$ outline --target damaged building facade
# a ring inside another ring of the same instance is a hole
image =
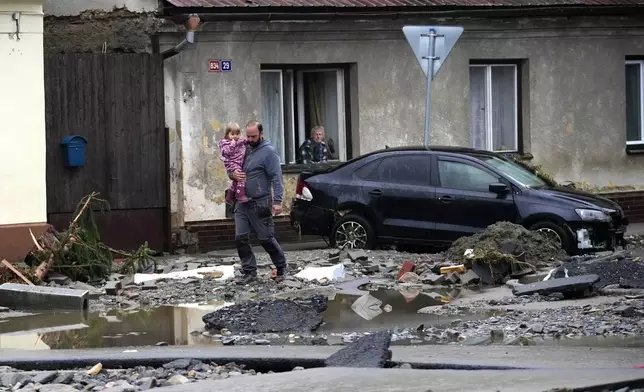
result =
[[[526,6],[515,0],[496,1],[497,7],[475,6],[467,0],[432,2],[416,7],[402,2],[397,6],[365,4],[334,8],[305,5],[272,7],[270,3],[254,2],[252,7],[240,1],[229,4],[200,0],[166,0],[165,16],[198,13],[202,21],[193,43],[165,62],[166,124],[170,133],[171,204],[174,227],[186,226],[208,239],[221,232],[218,221],[226,218],[224,191],[229,184],[217,146],[228,121],[244,124],[255,117],[264,123],[266,136],[274,144],[282,159],[287,203],[293,197],[298,173],[302,170],[297,151],[313,126],[323,125],[332,160],[340,162],[380,148],[422,143],[425,101],[425,78],[402,32],[403,25],[460,25],[466,29],[433,83],[431,144],[475,147],[519,154],[553,174],[557,180],[590,184],[597,187],[644,186],[643,157],[638,155],[644,144],[642,123],[644,38],[644,8],[626,0],[607,1],[605,6],[591,6],[591,1],[542,2],[543,6]],[[159,32],[160,51],[168,50],[184,39],[184,32],[173,27]],[[233,240],[230,233],[219,241]]]
[[[44,24],[45,35],[44,46],[46,53],[68,53],[89,52],[93,53],[116,52],[153,52],[153,38],[161,22],[158,16],[159,4],[158,0],[46,0],[44,6],[45,15]]]

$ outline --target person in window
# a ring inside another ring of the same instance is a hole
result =
[[[305,164],[316,163],[322,163],[327,162],[327,149],[326,144],[324,141],[324,128],[321,126],[317,126],[311,129],[310,139],[307,139],[300,147],[300,151],[301,163]]]

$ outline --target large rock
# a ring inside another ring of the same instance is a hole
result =
[[[326,309],[328,301],[325,296],[315,296],[307,299],[297,301],[281,299],[262,301],[251,301],[230,306],[205,315],[202,319],[208,329],[219,330],[225,328],[235,332],[247,332],[256,333],[298,331],[314,331],[324,322],[320,314]]]
[[[325,366],[330,367],[360,367],[383,368],[385,364],[391,357],[391,351],[388,349],[391,341],[391,331],[384,331],[365,336],[350,344],[329,357],[325,361]]]

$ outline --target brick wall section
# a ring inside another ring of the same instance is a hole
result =
[[[624,192],[602,193],[599,195],[615,201],[623,208],[625,214],[631,223],[639,223],[644,222],[644,191],[628,191]]]
[[[198,247],[197,252],[207,252],[215,250],[228,249],[235,248],[235,231],[234,222],[231,218],[230,220],[222,220],[186,223],[186,229],[191,232],[196,234],[198,238]],[[321,241],[320,237],[303,236],[300,238],[299,233],[290,226],[290,218],[286,216],[275,218],[275,225],[276,237],[279,242],[286,243],[291,243],[315,241]],[[251,235],[251,243],[254,245],[260,245],[255,235]]]

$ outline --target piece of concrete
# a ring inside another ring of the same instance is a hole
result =
[[[459,278],[462,284],[466,285],[467,284],[473,283],[477,283],[480,281],[480,277],[472,270],[470,269],[465,272],[465,273],[460,275]]]
[[[71,279],[68,277],[59,273],[51,272],[47,275],[47,280],[50,282],[54,282],[60,285],[66,285],[70,283]]]
[[[84,311],[88,309],[88,304],[89,292],[85,290],[76,290],[64,288],[58,288],[43,286],[34,286],[11,283],[0,284],[0,306],[5,306],[14,309],[60,310],[64,309]]]
[[[104,287],[105,292],[107,295],[111,295],[113,296],[117,295],[122,286],[122,285],[121,281],[115,280],[109,280],[111,281],[107,281],[105,286]]]
[[[391,351],[388,349],[391,342],[391,331],[382,331],[369,335],[365,336],[350,344],[346,347],[335,353],[325,360],[325,366],[330,367],[360,367],[383,368],[385,364],[391,357]]]
[[[356,250],[350,250],[348,253],[348,257],[354,262],[363,261],[367,261],[368,260],[368,256],[364,250],[358,249],[354,249]]]
[[[440,285],[444,283],[446,279],[446,276],[442,274],[435,274],[432,272],[428,271],[428,272],[423,273],[420,277],[422,283],[427,284],[436,285]]]
[[[364,273],[368,274],[372,274],[377,273],[380,271],[380,267],[377,265],[368,265],[363,268]]]
[[[141,285],[141,289],[144,290],[155,290],[158,288],[155,282],[153,281],[146,281]]]
[[[187,264],[186,270],[192,270],[197,269],[201,267],[201,263],[187,263]]]
[[[398,280],[399,282],[406,283],[418,283],[420,280],[419,276],[413,272],[407,272],[401,276]]]
[[[108,280],[113,281],[119,281],[125,278],[126,276],[122,274],[116,273],[112,273],[108,278]]]
[[[589,275],[582,275],[568,278],[558,279],[554,279],[520,286],[513,289],[513,294],[517,296],[530,295],[537,293],[544,295],[556,293],[561,293],[568,297],[585,295],[594,290],[594,284],[600,281],[599,275],[591,274]]]
[[[398,273],[397,280],[399,280],[404,274],[408,272],[412,272],[415,270],[416,266],[413,262],[407,260],[403,262],[403,264]]]
[[[51,382],[56,379],[58,375],[58,371],[46,371],[44,372],[40,372],[35,374],[31,379],[32,382],[36,384],[46,384]]]

